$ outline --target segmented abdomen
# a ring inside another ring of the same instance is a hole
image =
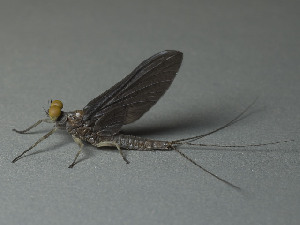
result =
[[[161,141],[148,139],[146,138],[129,135],[127,135],[119,134],[108,138],[104,140],[101,138],[103,140],[99,140],[100,142],[103,141],[111,141],[117,143],[121,148],[135,150],[171,150],[171,143],[166,141]]]

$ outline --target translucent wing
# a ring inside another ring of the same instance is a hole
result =
[[[83,109],[84,113],[83,118],[84,123],[88,126],[93,126],[95,131],[99,131],[103,136],[108,135],[113,135],[119,132],[122,126],[126,124],[131,123],[137,120],[155,104],[160,99],[171,84],[179,69],[182,61],[183,55],[180,51],[167,50],[156,54],[143,62],[131,73],[111,88],[88,103]]]

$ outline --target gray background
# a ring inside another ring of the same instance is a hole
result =
[[[295,1],[120,1],[0,1],[0,128],[1,142],[0,165],[0,224],[228,224],[298,224],[300,217],[299,138],[300,55],[299,2]],[[129,73],[143,60],[164,49],[175,49],[184,52],[184,61],[177,77],[167,94],[139,121],[124,128],[126,132],[147,137],[170,140],[205,133],[227,122],[238,114],[258,96],[258,101],[249,111],[245,118],[229,128],[204,139],[201,143],[220,144],[250,144],[295,139],[295,141],[276,145],[240,149],[208,148],[183,148],[186,154],[209,170],[241,187],[243,191],[239,192],[200,170],[175,152],[148,152],[126,151],[127,157],[131,163],[126,165],[117,151],[98,149],[86,144],[80,163],[73,169],[68,169],[78,148],[67,133],[60,131],[39,145],[26,157],[14,164],[10,161],[52,128],[49,124],[41,125],[26,136],[11,132],[12,128],[24,129],[37,120],[45,116],[43,108],[48,108],[48,99],[62,99],[65,111],[83,108],[90,100],[110,87]]]

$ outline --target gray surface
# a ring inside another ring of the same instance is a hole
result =
[[[299,1],[169,1],[101,1],[1,1],[0,12],[0,132],[1,136],[0,173],[0,224],[152,224],[298,224],[300,217],[299,118],[300,75],[299,62],[300,31]],[[62,99],[66,110],[80,109],[91,99],[107,89],[130,72],[144,59],[163,49],[176,49],[184,52],[184,61],[179,74],[169,91],[157,105],[139,121],[125,128],[128,132],[158,139],[174,139],[206,132],[219,126],[233,118],[259,95],[259,100],[244,119],[229,128],[202,140],[203,143],[226,144],[240,144],[259,143],[295,139],[295,141],[278,145],[240,149],[218,149],[214,148],[184,149],[185,153],[208,169],[242,188],[244,192],[239,192],[203,172],[174,152],[126,152],[131,163],[126,165],[117,151],[108,151],[86,146],[80,163],[73,169],[67,169],[78,149],[68,134],[59,132],[41,144],[27,157],[14,164],[10,161],[51,128],[44,124],[27,135],[12,133],[11,128],[23,129],[44,116],[43,107],[48,108],[48,99]]]

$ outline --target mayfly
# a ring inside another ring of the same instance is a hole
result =
[[[62,111],[63,105],[61,101],[57,100],[52,101],[48,111],[46,111],[48,117],[37,122],[23,131],[13,130],[19,133],[23,134],[42,123],[42,122],[55,123],[54,128],[12,161],[14,163],[20,159],[25,154],[51,135],[58,129],[64,129],[69,133],[80,148],[69,168],[73,168],[83,148],[83,141],[91,144],[97,147],[111,146],[117,148],[125,162],[129,163],[121,149],[138,150],[172,150],[176,151],[182,156],[198,167],[220,180],[233,187],[239,189],[238,187],[212,173],[201,166],[177,149],[178,146],[183,145],[211,146],[222,147],[246,147],[244,146],[228,146],[197,144],[191,142],[199,139],[214,133],[231,125],[237,121],[247,110],[251,105],[235,118],[231,121],[223,126],[206,134],[196,136],[172,141],[166,141],[154,140],[120,133],[122,126],[133,122],[137,120],[153,106],[162,97],[173,81],[181,65],[183,57],[183,53],[173,50],[168,50],[157,53],[143,62],[131,73],[122,80],[105,92],[92,100],[81,110],[77,110],[70,112],[66,112]],[[250,146],[259,146],[264,144]]]

